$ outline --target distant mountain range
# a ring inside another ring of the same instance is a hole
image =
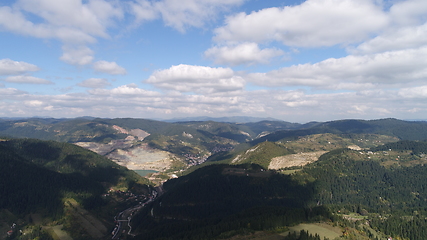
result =
[[[96,147],[104,149],[98,152],[104,155],[117,152],[119,148],[128,151],[143,144],[150,148],[171,153],[188,164],[198,164],[214,153],[231,149],[245,149],[266,141],[275,142],[285,139],[291,139],[316,134],[381,134],[403,140],[422,140],[427,139],[427,122],[421,121],[406,121],[395,119],[363,120],[341,120],[326,122],[312,122],[304,124],[280,121],[265,120],[254,122],[261,119],[245,117],[219,118],[214,121],[210,118],[199,118],[209,121],[198,121],[194,118],[181,119],[181,121],[169,122],[144,119],[124,118],[108,119],[100,118],[82,117],[71,119],[37,118],[21,119],[0,119],[0,136],[24,138],[33,138],[73,143],[97,143]],[[129,152],[126,156],[134,155]],[[85,146],[90,144],[80,144]]]
[[[181,122],[202,121],[212,121],[219,122],[238,123],[248,123],[252,122],[269,121],[282,121],[277,119],[271,118],[266,118],[254,117],[242,116],[222,117],[215,117],[201,116],[199,117],[198,117],[176,118],[163,120],[160,121],[170,122],[172,123],[177,122]]]

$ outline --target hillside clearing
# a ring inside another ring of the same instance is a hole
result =
[[[303,166],[318,160],[319,157],[325,153],[327,152],[325,151],[317,151],[315,152],[310,152],[294,154],[287,155],[273,158],[270,163],[268,167],[268,169],[273,169],[277,170],[278,169],[291,167],[298,166]]]
[[[281,235],[283,236],[287,236],[290,232],[299,232],[302,230],[308,231],[311,234],[318,234],[320,237],[320,239],[324,239],[325,237],[329,239],[333,239],[338,238],[342,235],[342,230],[338,227],[334,227],[325,223],[313,223],[311,224],[301,224],[291,227],[290,226],[290,231],[282,233]]]

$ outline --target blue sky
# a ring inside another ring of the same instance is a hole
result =
[[[240,116],[271,117],[293,122],[323,121],[339,119],[373,119],[393,117],[403,119],[427,119],[427,0],[321,0],[289,1],[233,0],[55,0],[8,0],[0,2],[0,117],[17,117],[48,116],[57,118],[87,116],[116,118],[127,117],[165,119],[198,116]]]

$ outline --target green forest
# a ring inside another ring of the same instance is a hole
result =
[[[31,139],[3,139],[0,143],[0,168],[2,172],[0,179],[0,226],[4,224],[10,225],[14,222],[18,223],[20,229],[26,229],[25,237],[15,233],[16,239],[48,239],[45,231],[40,231],[40,226],[32,226],[31,214],[36,214],[46,221],[51,221],[64,224],[64,226],[71,226],[73,220],[66,203],[69,199],[73,199],[84,209],[96,212],[99,217],[109,219],[115,215],[114,207],[119,207],[121,203],[115,203],[102,198],[111,188],[125,190],[136,188],[142,193],[149,194],[148,181],[137,174],[95,153],[71,144]],[[67,227],[73,233],[79,228],[78,224],[73,227]]]
[[[200,168],[180,178],[170,180],[163,185],[167,192],[158,199],[133,222],[140,232],[138,239],[211,239],[237,234],[259,231],[273,231],[285,226],[291,226],[304,222],[314,222],[325,221],[337,226],[355,228],[360,235],[354,235],[352,240],[364,235],[367,239],[382,238],[370,232],[381,232],[383,237],[390,236],[399,239],[427,239],[427,231],[419,229],[427,229],[427,166],[416,162],[412,166],[384,165],[381,159],[373,160],[370,156],[392,150],[402,155],[401,161],[405,161],[404,153],[412,159],[418,159],[427,152],[427,145],[423,142],[406,140],[370,149],[363,152],[346,148],[334,150],[322,155],[318,161],[308,165],[290,175],[284,175],[255,164],[232,165],[216,164]],[[350,221],[345,219],[346,214],[356,214],[361,219]],[[292,236],[288,239],[299,239]]]

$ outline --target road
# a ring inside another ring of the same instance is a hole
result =
[[[112,239],[120,239],[121,236],[125,234],[129,235],[134,236],[131,232],[132,232],[132,228],[130,224],[131,221],[134,214],[144,207],[148,204],[152,202],[163,193],[163,189],[162,186],[159,186],[154,189],[146,200],[145,202],[142,202],[135,206],[129,208],[117,214],[114,218],[116,225],[113,231],[112,232]]]

